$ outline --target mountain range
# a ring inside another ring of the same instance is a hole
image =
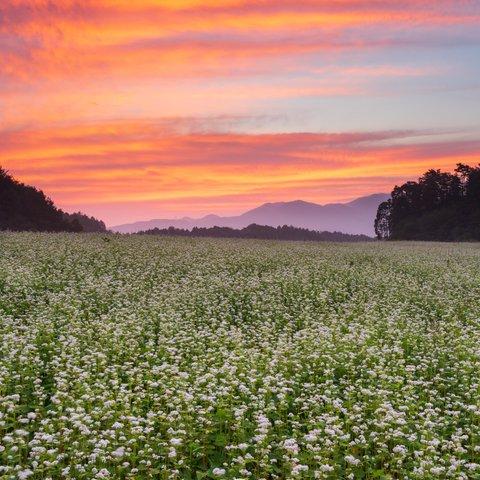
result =
[[[236,216],[220,216],[211,214],[200,218],[185,217],[177,219],[156,219],[131,223],[110,227],[112,231],[123,233],[132,233],[157,228],[161,229],[171,227],[189,229],[196,227],[228,227],[240,229],[252,224],[264,225],[276,227],[286,225],[320,231],[340,232],[354,234],[374,235],[374,221],[379,204],[389,198],[388,194],[378,193],[358,198],[347,203],[334,203],[322,205],[300,200],[285,202],[267,203]]]

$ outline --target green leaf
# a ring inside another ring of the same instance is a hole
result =
[[[226,435],[222,433],[219,433],[215,435],[214,443],[218,446],[226,446],[228,442],[228,439]]]

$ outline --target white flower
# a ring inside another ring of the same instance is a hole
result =
[[[299,449],[297,442],[295,439],[286,439],[283,443],[283,445],[285,449],[288,452],[295,455],[298,453]]]
[[[18,472],[17,475],[19,480],[24,480],[31,476],[34,472],[33,471],[29,469],[25,469]]]
[[[430,469],[430,473],[437,476],[443,474],[444,470],[445,472],[445,467],[439,466],[437,467],[433,467]]]
[[[97,478],[106,478],[110,476],[110,472],[107,469],[103,468],[94,476]]]
[[[120,458],[124,456],[125,455],[125,451],[124,447],[120,447],[111,453],[111,455],[117,458]]]
[[[320,466],[320,470],[323,472],[332,472],[334,469],[334,467],[328,464],[324,464]]]
[[[402,455],[406,455],[407,451],[407,448],[403,445],[396,445],[393,449],[393,451],[394,453]]]
[[[303,471],[308,471],[308,466],[299,464],[292,466],[292,475],[297,476]]]
[[[62,479],[109,480],[121,476],[133,480],[161,468],[163,477],[181,479],[183,472],[193,471],[196,456],[208,451],[205,460],[211,479],[262,480],[292,478],[355,478],[360,467],[369,478],[381,461],[385,475],[413,479],[465,480],[479,477],[477,377],[480,299],[471,288],[478,283],[478,247],[471,244],[356,244],[290,243],[135,236],[116,236],[104,243],[101,236],[0,232],[0,302],[8,314],[2,316],[2,354],[0,358],[0,382],[9,386],[0,396],[0,478],[9,480]],[[343,473],[330,454],[344,450]],[[214,458],[218,444],[225,444],[221,463]],[[48,368],[47,389],[43,373]],[[23,395],[7,395],[11,389]],[[183,449],[192,446],[192,455]]]
[[[355,466],[360,464],[360,460],[355,457],[351,455],[347,455],[346,457],[345,455],[345,460],[352,465],[356,465]]]

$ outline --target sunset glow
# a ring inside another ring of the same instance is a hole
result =
[[[66,211],[80,211],[103,218],[108,225],[149,218],[190,215],[238,213],[264,202],[300,199],[322,203],[347,200],[370,193],[389,192],[395,184],[415,178],[429,168],[452,170],[457,162],[480,163],[480,4],[477,0],[395,1],[333,0],[218,1],[5,0],[0,3],[0,164],[21,181],[39,186]]]

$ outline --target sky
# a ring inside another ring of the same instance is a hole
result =
[[[321,203],[344,201],[372,193],[390,192],[394,185],[416,178],[429,168],[451,170],[460,162],[476,165],[480,162],[480,0],[271,0],[0,0],[0,164],[21,181],[40,187],[65,211],[80,211],[102,218],[109,226],[142,219],[239,213],[265,202],[301,199]]]

